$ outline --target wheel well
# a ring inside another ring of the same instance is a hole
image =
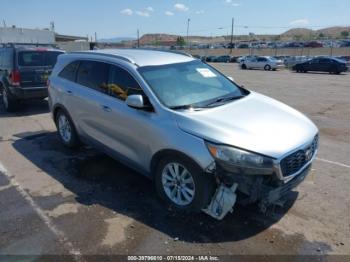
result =
[[[55,122],[56,120],[56,118],[59,111],[63,111],[65,113],[70,117],[70,115],[63,105],[59,104],[57,104],[56,106],[55,104],[53,111],[53,117]]]
[[[54,107],[53,112],[53,117],[55,124],[56,122],[56,118],[59,111],[63,111],[70,119],[72,122],[75,128],[74,122],[73,122],[71,117],[68,111],[63,105],[59,104],[58,104]]]
[[[190,157],[187,155],[179,151],[171,149],[166,149],[159,151],[153,155],[151,162],[150,170],[151,172],[151,177],[153,178],[154,175],[157,167],[157,165],[161,159],[168,156],[181,157],[186,158],[191,161],[195,164],[201,169],[202,169],[198,163]]]

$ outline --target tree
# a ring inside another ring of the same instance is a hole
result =
[[[343,38],[348,38],[350,33],[347,31],[343,31],[342,30],[341,35]]]
[[[321,39],[325,37],[325,34],[321,33],[318,35],[319,40],[320,39]]]
[[[176,44],[179,46],[184,46],[186,44],[184,38],[180,36],[178,38],[177,36]]]

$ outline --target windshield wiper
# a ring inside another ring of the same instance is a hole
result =
[[[188,109],[192,109],[196,108],[192,106],[194,105],[182,105],[178,106],[173,106],[168,108],[175,110]]]
[[[205,107],[209,107],[214,105],[217,104],[223,104],[223,103],[235,100],[237,100],[244,97],[244,95],[240,95],[238,96],[228,96],[220,97],[209,103],[205,105]]]

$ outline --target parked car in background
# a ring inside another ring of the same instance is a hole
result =
[[[240,65],[241,69],[263,69],[267,71],[272,70],[276,71],[275,70],[279,69],[284,68],[284,65],[282,60],[278,60],[268,56],[262,56],[258,57],[254,57],[246,59],[245,60],[240,62]]]
[[[13,111],[17,108],[21,101],[31,99],[42,99],[46,98],[48,94],[47,85],[47,80],[57,60],[58,55],[65,53],[51,45],[19,44],[0,44],[0,91],[2,94],[3,105],[7,111]]]
[[[236,59],[238,63],[240,63],[246,60],[247,59],[254,58],[257,56],[242,56],[240,57],[239,57]]]
[[[231,57],[227,55],[222,55],[224,56],[219,56],[215,58],[213,62],[217,62],[226,63],[230,62]]]
[[[230,63],[237,63],[238,62],[238,58],[240,57],[236,56],[232,56],[230,59]]]
[[[215,62],[215,61],[217,57],[218,56],[207,56],[205,61],[208,62]]]
[[[300,42],[288,42],[290,43],[285,43],[284,46],[286,48],[299,48],[304,47],[304,43]]]
[[[340,47],[350,47],[350,40],[345,40],[347,41],[343,41],[340,45]]]
[[[284,61],[284,63],[287,68],[291,68],[295,65],[306,61],[311,59],[311,57],[305,56],[289,56],[291,57],[287,57]]]
[[[249,47],[249,44],[245,43],[239,43],[237,46],[237,48],[246,49],[250,48]]]
[[[230,44],[232,43],[230,43],[226,45],[227,50],[228,49],[235,48],[236,44],[235,46],[235,43]]]
[[[323,47],[323,44],[321,42],[315,41],[310,41],[312,42],[308,42],[304,44],[304,47],[318,48]]]
[[[255,203],[262,210],[277,203],[305,179],[317,154],[318,142],[318,129],[306,116],[278,101],[248,90],[244,89],[212,67],[198,60],[184,54],[176,54],[172,52],[131,49],[120,49],[72,53],[60,56],[50,78],[49,103],[61,142],[68,147],[75,147],[83,142],[100,150],[154,180],[156,190],[163,201],[173,209],[187,213],[203,211],[216,219],[221,219],[229,212],[237,202],[248,204]]]
[[[330,73],[339,74],[348,70],[348,68],[345,61],[334,58],[322,57],[318,57],[308,61],[294,65],[292,69],[297,72],[301,72],[305,73],[309,71],[329,72]]]

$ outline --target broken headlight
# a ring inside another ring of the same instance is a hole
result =
[[[265,156],[250,152],[240,149],[228,146],[214,144],[212,143],[206,142],[207,147],[210,153],[222,168],[229,172],[240,174],[263,175],[269,175],[273,173],[273,159]]]

